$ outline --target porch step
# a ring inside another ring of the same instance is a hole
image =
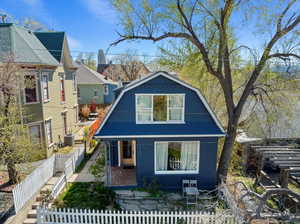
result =
[[[32,204],[32,209],[36,209],[42,204],[40,202],[36,202]]]
[[[36,200],[37,202],[41,202],[43,200],[43,196],[41,195],[37,195]]]
[[[27,216],[29,218],[35,218],[33,219],[37,218],[37,210],[30,210]]]
[[[24,220],[23,224],[37,224],[37,219],[33,218],[26,218],[28,219]]]

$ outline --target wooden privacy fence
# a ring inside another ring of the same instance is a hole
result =
[[[54,155],[52,156],[46,160],[39,166],[28,176],[13,189],[13,194],[15,211],[18,212],[26,203],[28,201],[32,198],[49,179],[53,176],[55,167],[54,168],[55,161],[55,157]]]
[[[232,215],[221,213],[214,213],[194,211],[111,211],[107,210],[103,211],[70,209],[53,209],[39,208],[37,212],[37,224],[180,224],[225,224],[233,224],[237,223]]]

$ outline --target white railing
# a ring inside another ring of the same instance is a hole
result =
[[[17,213],[26,203],[26,202],[30,200],[51,177],[53,176],[55,167],[54,168],[55,161],[55,157],[54,155],[52,156],[46,160],[39,166],[28,176],[20,183],[15,186],[13,190],[13,194],[15,210]]]
[[[231,215],[221,213],[217,213],[193,211],[111,211],[107,210],[103,211],[99,211],[86,209],[82,210],[78,209],[51,209],[39,208],[37,212],[37,224],[177,224],[181,223],[188,224],[236,224],[235,218]]]
[[[66,179],[70,177],[75,171],[76,167],[80,164],[84,157],[84,150],[85,149],[81,148],[72,153],[68,154],[56,154],[47,159],[39,166],[35,170],[13,189],[14,204],[16,213],[36,194],[39,192],[39,191],[55,173],[59,171],[64,173],[55,184],[53,188],[52,196],[56,197],[64,187],[67,181]]]
[[[54,198],[56,198],[65,186],[67,183],[66,175],[63,174],[59,179],[55,185],[54,186],[52,190],[51,195]]]

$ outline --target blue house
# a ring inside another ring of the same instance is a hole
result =
[[[165,72],[156,72],[139,80],[133,81],[118,91],[118,97],[107,114],[96,133],[95,138],[100,139],[106,143],[107,149],[107,185],[115,187],[131,187],[135,186],[140,187],[155,182],[163,189],[175,190],[181,188],[183,179],[197,179],[199,188],[206,189],[213,188],[216,183],[216,167],[218,139],[225,135],[223,128],[204,98],[198,90],[174,76]]]

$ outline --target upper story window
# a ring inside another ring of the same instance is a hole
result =
[[[24,80],[24,86],[25,84],[24,93],[24,99],[26,104],[35,103],[39,102],[38,97],[37,83],[37,79],[36,75],[25,75]]]
[[[136,123],[180,123],[184,122],[184,94],[136,94]]]
[[[104,95],[108,95],[109,93],[109,89],[108,85],[104,85]]]
[[[65,84],[64,80],[65,82],[65,77],[64,73],[60,73],[60,88],[61,102],[64,103],[66,99],[65,94]]]
[[[44,102],[45,102],[49,101],[50,97],[49,99],[49,88],[48,81],[49,79],[48,72],[42,72],[42,83],[41,81],[42,86],[42,90],[43,98]]]
[[[74,71],[72,74],[73,87],[73,91],[77,91],[77,85],[76,74]]]

